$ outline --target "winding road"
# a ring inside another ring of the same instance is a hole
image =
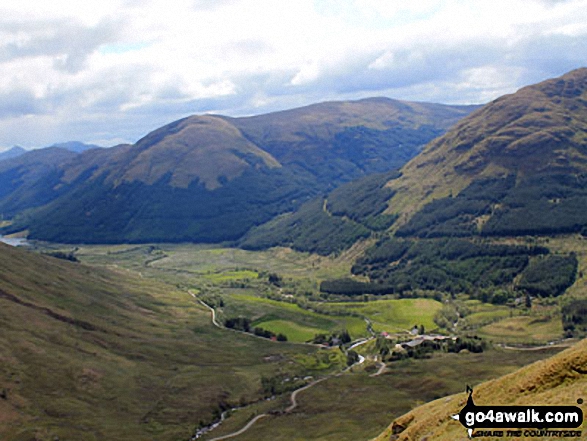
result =
[[[355,366],[362,364],[365,360],[364,356],[359,355],[359,360],[355,363],[336,374],[332,374],[314,381],[292,392],[290,396],[291,405],[284,410],[282,414],[290,413],[298,406],[297,399],[297,395],[301,392],[310,388],[330,378],[337,377],[347,372]],[[238,436],[250,429],[256,422],[265,417],[271,415],[268,413],[264,413],[254,417],[243,427],[239,430],[223,436],[213,438],[208,441],[220,441]],[[210,306],[201,300],[190,290],[187,291],[194,299],[211,311],[211,319],[214,326],[223,329],[228,329],[217,322],[215,309]],[[373,337],[354,343],[349,349],[351,349],[371,341]]]
[[[214,438],[209,441],[218,441],[230,438],[235,437],[245,432],[251,427],[259,420],[269,415],[267,414],[260,414],[247,423],[245,426],[238,431],[230,434]]]

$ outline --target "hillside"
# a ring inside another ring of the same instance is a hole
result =
[[[345,182],[362,175],[387,171],[399,168],[420,151],[421,147],[431,140],[442,134],[463,117],[479,106],[448,106],[436,104],[407,102],[383,98],[371,98],[350,102],[333,102],[317,104],[297,109],[250,117],[229,120],[249,139],[271,154],[283,164],[296,164],[324,180]]]
[[[69,141],[65,142],[54,144],[50,147],[62,148],[76,153],[80,153],[91,149],[102,148],[102,147],[92,144],[88,144],[77,141]]]
[[[10,217],[23,210],[40,206],[52,200],[61,192],[55,187],[59,185],[60,167],[76,156],[76,153],[58,147],[51,147],[23,153],[15,157],[0,161],[0,212],[5,216]]]
[[[502,180],[508,177],[515,178],[516,186],[528,183],[528,187],[536,187],[536,183],[529,182],[536,176],[549,176],[552,180],[556,176],[579,176],[587,171],[587,68],[575,70],[561,77],[523,88],[514,94],[504,96],[483,107],[461,121],[443,136],[430,143],[421,154],[403,167],[401,178],[388,184],[396,192],[390,203],[389,213],[401,214],[400,224],[405,222],[416,212],[433,199],[455,196],[476,182]],[[504,197],[491,195],[496,200]]]
[[[183,290],[121,270],[114,272],[20,250],[0,243],[0,388],[0,438],[4,441],[41,440],[152,440],[189,439],[200,422],[209,422],[219,413],[219,409],[262,398],[261,377],[286,372],[296,373],[297,366],[288,361],[296,354],[312,354],[315,350],[309,347],[279,346],[279,357],[273,357],[277,350],[275,345],[262,339],[247,338],[211,326],[209,312]]]
[[[285,112],[246,118],[230,118],[210,115],[185,118],[153,131],[134,145],[86,151],[59,165],[58,169],[32,181],[22,178],[20,170],[5,168],[0,178],[12,182],[32,188],[22,204],[12,200],[12,186],[0,200],[0,214],[14,218],[14,222],[6,231],[28,230],[31,238],[53,241],[97,243],[167,241],[219,242],[237,240],[252,228],[296,208],[313,197],[352,179],[401,165],[418,153],[423,145],[475,108],[470,107],[407,103],[386,99],[373,99],[353,102],[325,103]]]
[[[465,117],[444,135],[434,140],[417,156],[401,168],[400,175],[393,176],[376,191],[358,184],[345,198],[354,201],[376,200],[388,207],[375,212],[375,226],[388,225],[394,220],[390,230],[395,236],[404,238],[481,237],[563,234],[587,231],[587,69],[578,69],[561,77],[526,87],[513,94],[502,97]],[[342,213],[331,213],[330,217],[320,217],[320,229],[327,245],[330,241],[330,231],[337,232],[343,224],[350,234],[343,238],[343,243],[350,244],[380,230],[363,224],[366,229],[358,236],[349,221],[357,220]],[[258,228],[261,233],[282,231],[291,221],[303,226],[306,219],[318,219],[317,204],[302,207],[298,212]],[[327,253],[337,249],[316,243],[297,247],[302,250],[325,249]],[[271,243],[284,244],[296,242],[283,234],[281,238],[273,238]],[[335,191],[322,200],[338,199]],[[363,216],[373,215],[365,210]]]
[[[26,151],[25,149],[19,146],[15,146],[7,150],[0,152],[0,161],[13,158],[21,155],[25,153]]]
[[[583,340],[567,350],[548,359],[534,363],[506,376],[477,385],[472,385],[474,391],[473,397],[477,406],[505,405],[549,405],[576,406],[577,400],[587,395],[587,340]],[[459,413],[466,403],[467,395],[464,393],[439,399],[418,407],[392,422],[389,428],[373,441],[408,441],[426,439],[442,441],[468,440],[467,432],[459,422],[453,420],[451,416]],[[557,437],[540,437],[540,439],[561,439]],[[579,406],[585,414],[585,404]],[[584,434],[585,423],[582,428]]]

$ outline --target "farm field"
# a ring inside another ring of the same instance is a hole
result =
[[[551,317],[546,316],[544,317],[520,316],[518,317],[506,318],[483,327],[477,330],[478,335],[493,341],[505,342],[514,344],[518,343],[523,344],[543,344],[559,340],[563,334],[562,324],[560,318],[555,316]]]
[[[372,322],[375,332],[388,332],[392,333],[408,331],[415,326],[423,325],[426,330],[432,330],[438,327],[433,320],[436,313],[441,309],[442,305],[440,302],[430,299],[398,299],[396,300],[378,300],[366,302],[349,303],[331,303],[328,305],[333,311],[337,310],[350,311],[360,314],[368,318]]]
[[[354,340],[369,335],[365,321],[359,317],[344,315],[326,315],[306,310],[295,304],[240,293],[235,294],[233,289],[230,294],[223,296],[225,306],[220,309],[221,313],[227,317],[240,316],[250,317],[253,326],[258,326],[276,333],[282,333],[286,335],[289,341],[298,342],[305,342],[310,340],[317,334],[330,334],[334,332],[339,332],[346,329]]]

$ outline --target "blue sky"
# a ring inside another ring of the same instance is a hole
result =
[[[381,96],[407,100],[462,104],[484,103],[525,86],[587,65],[587,0],[173,0],[117,0],[55,1],[3,0],[0,6],[0,149],[18,144],[30,148],[73,139],[107,146],[136,140],[165,123],[194,113],[218,113],[235,116],[257,114],[325,101]]]

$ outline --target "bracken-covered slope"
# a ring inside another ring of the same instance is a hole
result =
[[[471,107],[407,103],[386,99],[373,99],[354,102],[326,103],[290,111],[247,118],[230,118],[218,116],[194,116],[177,121],[152,132],[135,144],[86,151],[59,165],[57,170],[30,183],[25,172],[5,167],[0,178],[14,187],[32,188],[22,205],[12,202],[12,191],[8,191],[0,201],[0,214],[11,217],[19,213],[9,231],[28,229],[31,238],[68,242],[123,242],[178,241],[217,242],[238,239],[253,227],[295,208],[310,198],[358,177],[400,166],[419,152],[422,146],[475,108]]]
[[[270,376],[286,365],[293,354],[314,352],[312,348],[280,344],[280,361],[268,361],[276,350],[275,345],[263,339],[245,338],[236,333],[227,333],[211,325],[209,312],[198,304],[187,292],[123,271],[113,272],[13,248],[0,243],[0,437],[3,441],[106,440],[189,440],[200,421],[210,422],[221,406],[231,406],[261,398],[260,378]]]
[[[503,377],[477,385],[473,385],[473,396],[476,406],[506,406],[517,405],[540,406],[556,405],[565,406],[576,406],[579,400],[587,395],[587,340],[583,340],[571,348],[551,358],[535,363]],[[468,440],[467,432],[461,424],[450,417],[459,413],[467,401],[467,395],[463,393],[439,399],[419,407],[396,419],[375,441],[415,441],[424,440],[447,441]],[[544,436],[540,440],[562,439],[559,437],[552,437]],[[584,404],[579,406],[585,415],[587,408]],[[585,424],[577,430],[582,430],[584,440]],[[536,437],[529,437],[524,439],[536,439]]]

